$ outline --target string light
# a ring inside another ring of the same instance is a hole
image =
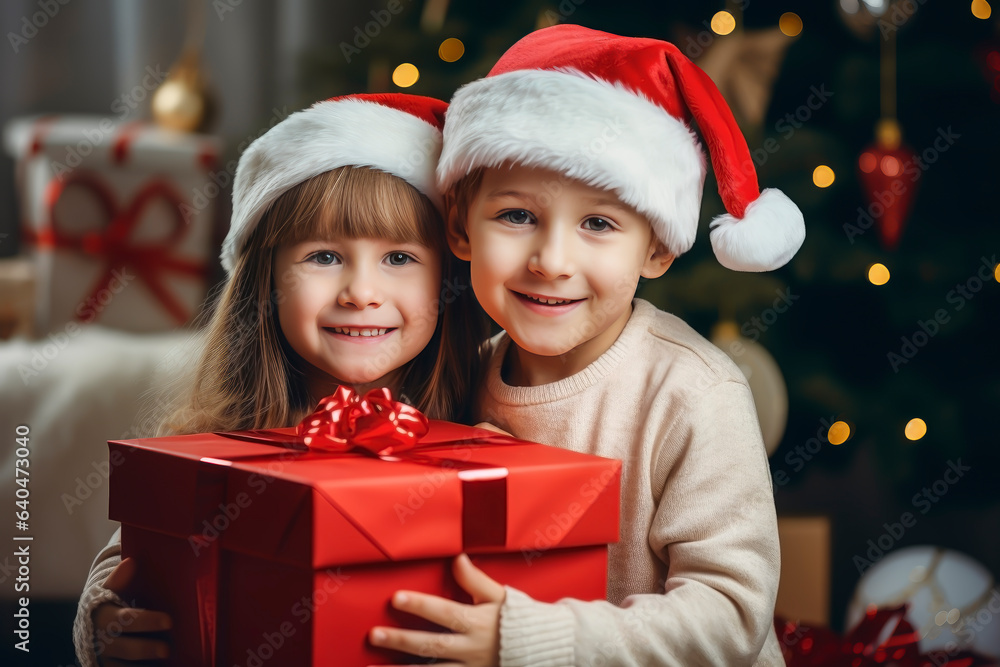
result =
[[[904,431],[906,438],[912,441],[915,441],[920,439],[926,435],[927,429],[926,423],[921,418],[913,418],[906,425]]]
[[[870,152],[864,152],[859,158],[859,168],[865,173],[871,173],[876,168],[878,161],[874,154]]]
[[[736,22],[732,14],[727,11],[720,11],[715,14],[711,20],[711,27],[714,32],[719,35],[727,35],[735,30]]]
[[[976,18],[984,20],[989,19],[991,15],[991,6],[987,0],[974,0],[971,4],[971,11]]]
[[[875,263],[869,268],[868,275],[868,279],[873,285],[880,286],[886,284],[890,278],[890,273],[887,267],[880,263]]]
[[[851,435],[851,428],[846,422],[838,421],[831,425],[828,431],[828,441],[834,445],[840,445],[847,441]]]
[[[454,62],[460,59],[464,54],[465,48],[463,42],[456,38],[449,38],[440,43],[438,54],[442,61],[449,62]]]
[[[801,18],[796,14],[792,12],[786,12],[779,18],[779,28],[784,35],[791,37],[799,36],[803,28],[803,24]]]
[[[392,75],[392,80],[395,85],[402,88],[406,88],[415,84],[419,78],[419,70],[413,64],[407,63],[403,63],[396,67]]]
[[[899,161],[895,156],[887,155],[882,158],[880,165],[881,171],[886,175],[892,177],[897,176],[901,170]]]
[[[826,165],[818,165],[813,172],[813,184],[820,188],[826,188],[833,184],[835,180],[835,175],[833,169]]]

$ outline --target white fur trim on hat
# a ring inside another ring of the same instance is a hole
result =
[[[712,230],[710,236],[713,249],[718,260],[724,266],[735,271],[757,272],[773,270],[787,264],[804,242],[805,230],[803,215],[796,205],[778,189],[764,189],[759,197],[748,205],[742,218],[736,218],[728,213],[718,216],[709,224]]]
[[[434,170],[441,146],[441,133],[437,128],[412,114],[370,101],[351,99],[322,101],[305,110],[292,114],[252,143],[241,156],[237,168],[233,192],[233,212],[229,233],[222,247],[221,264],[227,272],[232,272],[238,255],[263,214],[280,195],[296,185],[320,174],[342,166],[365,166],[375,168],[403,179],[427,197],[441,211],[442,205],[434,180]]]
[[[700,143],[689,127],[659,106],[623,86],[589,76],[575,69],[555,70],[520,70],[488,77],[463,86],[452,99],[446,117],[443,148],[437,171],[441,192],[478,167],[495,167],[505,162],[550,169],[594,187],[614,191],[621,200],[649,218],[657,237],[677,256],[691,248],[696,236],[706,165]]]

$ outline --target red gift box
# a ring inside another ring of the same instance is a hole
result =
[[[465,552],[490,576],[546,602],[562,598],[603,599],[606,593],[607,543],[618,540],[620,462],[514,439],[478,429],[432,420],[426,433],[410,451],[383,449],[378,457],[345,448],[339,452],[305,447],[293,429],[235,434],[207,434],[108,442],[116,464],[110,480],[110,518],[121,522],[123,556],[137,558],[140,580],[125,596],[130,603],[167,612],[173,617],[171,665],[359,665],[415,662],[412,657],[371,647],[365,637],[376,624],[428,628],[426,623],[390,608],[391,593],[406,588],[469,601],[450,575],[453,556]],[[376,434],[375,442],[390,442],[378,428],[362,424],[358,430]]]

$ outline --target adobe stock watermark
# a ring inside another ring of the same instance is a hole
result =
[[[158,64],[146,66],[142,80],[130,90],[124,92],[110,104],[110,110],[117,118],[102,118],[94,128],[86,128],[81,131],[83,138],[73,145],[67,146],[64,159],[52,161],[53,173],[57,179],[62,180],[77,167],[81,165],[84,159],[105,143],[108,137],[118,129],[119,125],[133,110],[137,109],[156,88],[163,82],[167,75]]]
[[[704,53],[720,36],[712,30],[710,20],[707,19],[702,21],[703,29],[694,36],[688,36],[683,45],[678,45],[686,56],[691,60],[695,60],[701,57]],[[744,10],[750,6],[750,0],[740,0],[737,2],[732,3],[735,9]]]
[[[297,634],[299,627],[307,625],[318,609],[327,603],[331,597],[340,591],[352,577],[338,569],[325,569],[322,586],[317,586],[311,595],[304,596],[293,604],[289,611],[290,615],[298,621],[298,626],[287,620],[282,622],[271,632],[262,632],[258,646],[246,650],[245,660],[241,664],[247,667],[260,667],[273,658],[282,647]]]
[[[43,29],[59,12],[63,6],[69,4],[70,0],[37,0],[36,4],[40,10],[29,15],[22,16],[19,32],[8,32],[7,37],[14,54],[18,54],[19,50],[38,34],[39,30]]]
[[[804,103],[775,122],[774,131],[781,134],[781,141],[789,141],[796,132],[812,119],[815,113],[825,106],[828,101],[834,96],[834,91],[827,90],[826,83],[821,83],[818,89],[814,84],[809,87],[809,94]],[[780,151],[782,144],[778,139],[772,136],[765,139],[761,147],[751,150],[751,155],[754,163],[759,167],[764,165],[770,157]]]
[[[908,530],[916,525],[918,517],[909,510],[901,514],[897,521],[883,523],[884,532],[876,538],[867,540],[867,551],[862,555],[854,555],[852,561],[858,571],[859,576],[875,564],[899,542]],[[922,515],[926,515],[966,473],[973,469],[969,466],[963,465],[960,458],[954,461],[949,460],[941,477],[928,486],[924,487],[911,497],[911,505]]]
[[[111,270],[111,278],[105,286],[79,303],[75,311],[77,319],[67,322],[62,331],[51,332],[47,337],[47,342],[33,342],[30,356],[27,362],[18,363],[18,372],[23,383],[28,386],[31,380],[45,371],[48,367],[82,330],[81,326],[93,322],[113,300],[116,295],[121,293],[137,276],[128,272],[126,267]]]
[[[928,0],[896,0],[895,2],[891,2],[888,11],[882,16],[877,21],[880,33],[883,39],[887,39],[894,33],[904,26],[917,11]]]
[[[404,9],[402,0],[388,0],[384,8],[377,10],[369,10],[372,20],[368,21],[362,26],[354,26],[352,44],[341,40],[339,47],[346,61],[349,65],[355,56],[360,55],[364,49],[370,45],[392,21],[394,17],[401,13]]]
[[[586,2],[586,0],[561,0],[555,11],[551,9],[546,9],[542,14],[545,20],[548,25],[556,25],[574,14],[577,8]]]
[[[250,507],[252,503],[266,492],[284,469],[287,461],[295,459],[295,455],[287,451],[284,451],[275,458],[267,461],[267,472],[254,472],[247,477],[246,485],[255,493],[252,495],[246,491],[239,491],[230,502],[220,502],[211,517],[202,520],[200,534],[188,536],[188,544],[194,556],[198,557],[203,551],[211,547],[242,515],[244,510]]]
[[[952,309],[938,308],[928,320],[918,320],[913,334],[901,336],[901,344],[898,351],[888,351],[887,360],[894,373],[898,373],[901,367],[909,363],[941,330],[944,325],[951,321],[951,311],[957,312],[962,310],[972,298],[982,290],[983,286],[991,280],[997,265],[997,257],[994,253],[990,258],[981,257],[981,263],[976,272],[963,283],[956,284],[945,296],[946,303],[950,305]]]
[[[210,205],[233,181],[238,165],[238,157],[227,162],[224,169],[208,171],[206,179],[198,186],[192,188],[189,202],[183,202],[180,206],[180,211],[186,224],[190,224],[197,218],[198,214]],[[248,135],[237,147],[237,154],[241,154],[250,144],[290,115],[286,106],[281,109],[274,107],[270,118],[267,124],[256,132]]]
[[[531,547],[522,547],[521,552],[526,564],[530,566],[536,560],[552,549],[558,547],[561,540],[586,512],[597,498],[603,493],[612,479],[620,473],[619,469],[606,468],[601,474],[591,478],[581,485],[578,491],[579,500],[571,500],[564,507],[564,511],[550,513],[551,522],[544,528],[536,528],[533,536],[534,541]]]
[[[856,237],[861,236],[874,225],[875,221],[883,216],[888,208],[914,184],[919,181],[923,174],[962,136],[949,127],[937,129],[938,135],[931,144],[912,159],[899,166],[900,177],[893,180],[889,189],[873,194],[874,201],[866,208],[858,207],[858,216],[855,223],[844,223],[842,227],[849,241],[853,245]],[[905,182],[902,176],[908,177],[909,185]]]
[[[992,588],[987,599],[981,606],[967,614],[958,621],[953,631],[959,641],[947,641],[943,650],[939,649],[928,652],[927,657],[935,667],[941,667],[945,665],[954,664],[951,659],[962,650],[967,650],[973,646],[976,636],[983,632],[995,619],[1000,613],[1000,588]]]
[[[456,449],[449,452],[449,459],[441,460],[440,465],[430,469],[426,472],[422,481],[407,488],[407,495],[405,503],[397,502],[393,504],[393,510],[401,525],[405,525],[409,519],[422,509],[427,501],[434,496],[437,492],[447,481],[449,477],[444,471],[461,470],[461,462],[467,462],[471,457],[471,449],[467,447],[460,449]]]
[[[829,431],[833,424],[837,421],[836,417],[832,416],[828,418],[821,418],[819,427],[815,435],[785,455],[784,460],[785,465],[789,466],[791,473],[798,473],[830,443],[828,437]],[[791,479],[790,473],[783,469],[776,470],[772,469],[771,473],[773,482],[779,486],[785,486]]]

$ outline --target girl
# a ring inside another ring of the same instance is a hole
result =
[[[434,99],[398,94],[336,97],[288,117],[253,143],[240,158],[234,184],[232,224],[221,253],[228,276],[207,329],[205,344],[190,392],[160,430],[166,434],[281,427],[296,423],[342,383],[360,391],[383,386],[433,419],[464,420],[478,367],[478,346],[488,333],[469,286],[467,267],[448,254],[434,177],[446,104]],[[167,613],[130,608],[119,595],[136,571],[133,561],[121,561],[119,532],[95,561],[78,609],[74,632],[77,655],[84,666],[164,658],[169,645],[146,634],[170,629]]]

